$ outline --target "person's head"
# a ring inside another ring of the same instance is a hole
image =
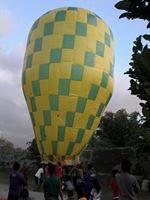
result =
[[[41,162],[39,165],[39,169],[42,168],[43,168],[43,164]]]
[[[131,162],[129,160],[123,159],[121,163],[121,168],[123,172],[130,172],[131,166]]]
[[[93,166],[90,162],[87,166],[87,168],[88,170],[92,170]]]
[[[18,171],[20,168],[20,164],[17,162],[16,161],[13,165],[13,169],[14,171]]]
[[[112,176],[115,177],[115,175],[120,171],[117,169],[113,169],[112,172]]]
[[[58,166],[60,167],[61,166],[61,162],[58,162]]]
[[[95,177],[92,182],[93,184],[93,188],[96,189],[97,193],[100,192],[101,188],[101,187],[97,179]]]
[[[53,175],[55,172],[55,166],[53,164],[49,164],[48,167],[48,171],[50,175]]]

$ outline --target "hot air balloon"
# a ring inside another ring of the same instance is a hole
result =
[[[32,27],[28,37],[22,77],[22,85],[24,94],[33,125],[35,136],[42,160],[47,160],[53,158],[57,159],[73,158],[78,155],[86,147],[99,123],[102,115],[112,95],[113,85],[114,52],[113,47],[113,36],[110,29],[101,18],[92,12],[84,9],[72,7],[67,7],[53,10],[46,13],[36,20]]]

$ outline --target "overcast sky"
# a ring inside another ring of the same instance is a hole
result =
[[[118,19],[120,11],[114,8],[114,4],[119,1],[113,0],[28,0],[24,1],[16,0],[1,0],[0,15],[0,135],[7,138],[17,146],[25,147],[27,141],[31,141],[34,136],[32,127],[23,95],[21,87],[21,74],[26,42],[29,31],[34,21],[40,16],[49,10],[60,7],[72,6],[86,8],[94,12],[102,18],[111,27],[115,40],[115,84],[113,96],[107,108],[107,111],[117,111],[118,109],[125,108],[129,113],[135,111],[140,111],[139,100],[135,97],[130,95],[128,90],[129,84],[129,78],[122,74],[128,70],[128,65],[131,56],[133,41],[140,34],[144,34],[146,31],[146,22],[138,20],[130,21],[126,19]]]

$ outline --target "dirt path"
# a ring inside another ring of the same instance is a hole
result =
[[[30,191],[29,190],[30,200],[44,200],[44,197],[42,192],[38,192]],[[1,196],[6,198],[8,194],[8,184],[1,184],[0,182],[0,198]],[[138,196],[138,200],[150,200],[150,193],[148,192],[140,192],[140,194]],[[110,191],[104,190],[102,190],[102,200],[107,200],[111,199],[111,195]],[[65,195],[64,197],[64,200],[67,199]]]
[[[44,200],[44,197],[43,192],[36,192],[29,190],[29,194],[30,200]],[[0,182],[0,200],[1,200],[1,197],[5,197],[5,199],[8,195],[8,191],[9,187],[7,184],[1,184]],[[66,197],[64,194],[64,200],[66,199]]]
[[[42,192],[37,192],[29,191],[30,199],[35,200],[44,200],[44,197]],[[4,184],[0,184],[0,196],[2,196],[6,198],[8,194],[8,185]]]

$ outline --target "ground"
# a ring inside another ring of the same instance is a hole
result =
[[[44,200],[43,193],[41,192],[37,192],[32,191],[28,192],[30,193],[30,199],[33,200]],[[7,197],[8,193],[8,186],[9,188],[8,184],[0,184],[0,196]]]
[[[9,183],[8,185],[9,180],[8,176],[9,178],[8,171],[7,173],[4,171],[0,170],[0,196],[2,196],[7,197],[8,193]],[[30,176],[29,182],[29,186],[30,192],[29,190],[30,198],[32,200],[44,200],[44,197],[42,192],[35,192],[35,186],[32,178]],[[110,189],[109,189],[106,187],[102,186],[102,200],[110,200],[111,198],[111,193]],[[140,192],[140,194],[138,196],[138,200],[150,200],[150,193],[148,192]],[[65,197],[64,200],[66,199]]]
[[[44,200],[43,193],[41,192],[35,192],[30,190],[29,192],[30,196],[30,199],[33,200]],[[0,195],[6,197],[7,197],[8,191],[8,184],[1,184],[0,182]],[[104,188],[102,188],[102,200],[110,200],[111,198],[111,193],[108,189]],[[150,200],[150,193],[140,193],[138,196],[138,200]]]

